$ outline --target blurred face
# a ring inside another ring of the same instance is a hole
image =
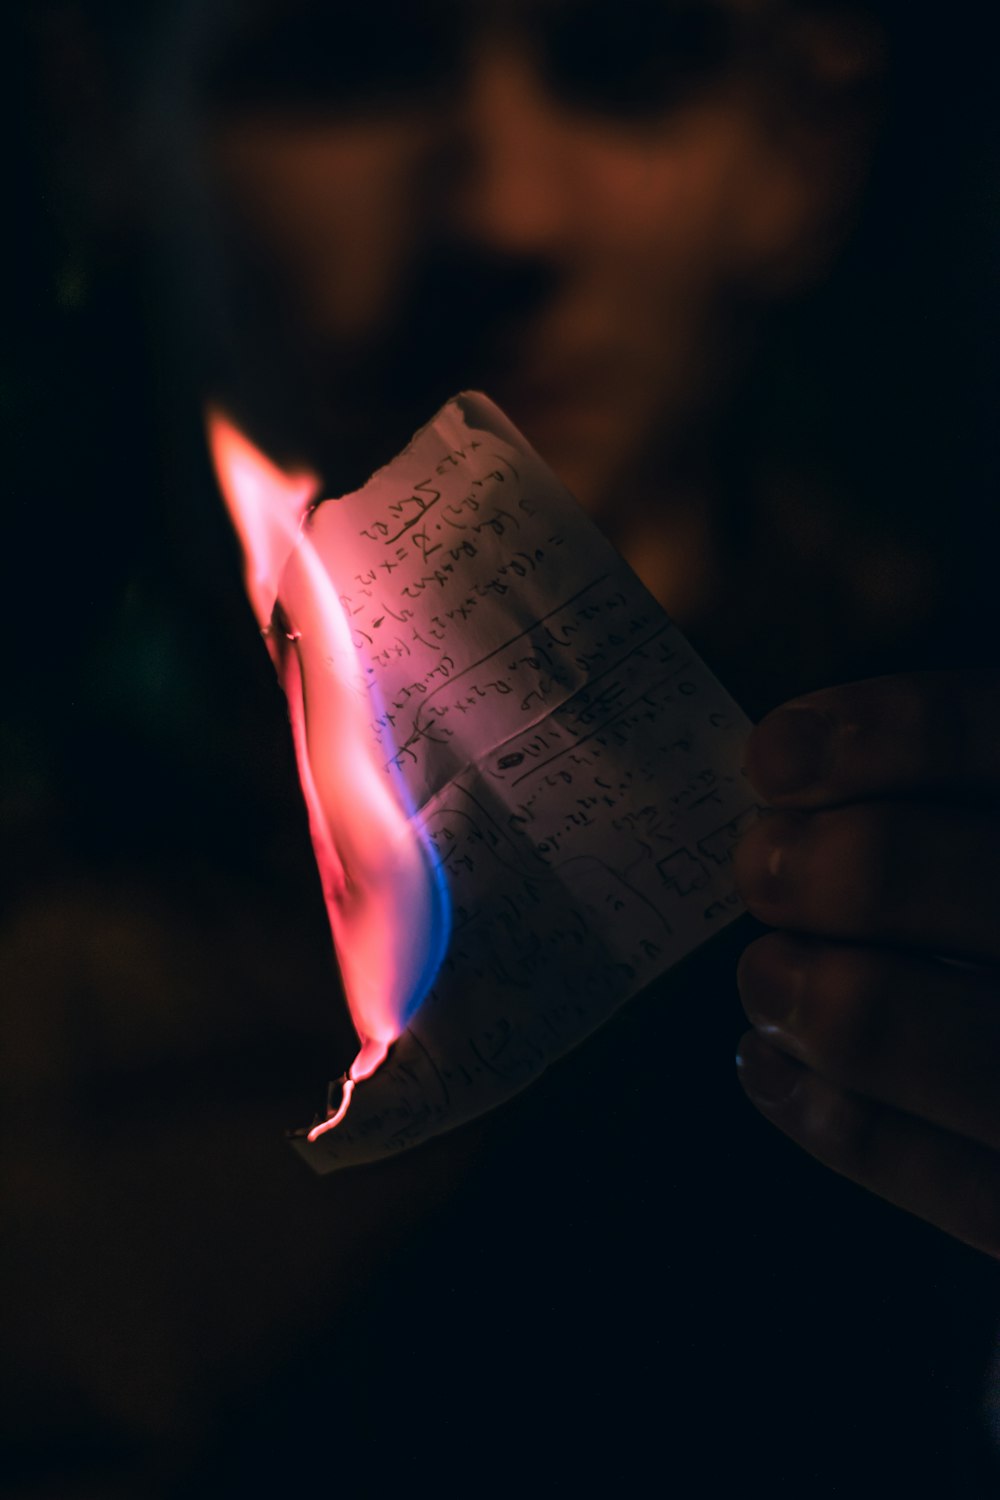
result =
[[[209,191],[229,268],[235,348],[228,380],[261,439],[322,464],[331,480],[356,483],[456,388],[481,386],[501,403],[585,504],[599,513],[623,487],[655,487],[655,465],[719,388],[731,359],[736,305],[747,306],[794,263],[816,190],[775,134],[745,63],[744,7],[735,5],[577,2],[518,6],[398,5],[356,15],[352,7],[284,7],[221,43],[205,92],[204,141]]]

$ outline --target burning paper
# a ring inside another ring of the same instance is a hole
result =
[[[468,1120],[514,1093],[741,910],[729,873],[730,850],[753,804],[738,766],[749,723],[620,557],[498,409],[483,396],[465,394],[450,401],[399,457],[354,494],[312,505],[313,481],[279,474],[219,417],[212,421],[212,443],[226,499],[246,552],[248,589],[286,691],[316,855],[359,1050],[326,1115],[297,1146],[319,1172],[379,1158]]]

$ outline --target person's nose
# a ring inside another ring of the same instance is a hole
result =
[[[459,119],[461,167],[456,180],[452,205],[456,225],[463,237],[475,245],[503,255],[560,258],[575,244],[579,216],[586,203],[586,183],[572,121],[564,118],[556,102],[547,97],[543,83],[530,61],[513,44],[486,46],[472,62]]]

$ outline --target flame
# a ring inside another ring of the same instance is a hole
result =
[[[307,1134],[310,1141],[340,1123],[346,1113],[356,1084],[373,1074],[426,995],[444,955],[449,927],[447,896],[441,872],[400,778],[387,770],[372,733],[371,697],[331,571],[337,561],[320,557],[307,524],[320,485],[311,473],[285,474],[274,466],[219,410],[208,411],[208,438],[223,496],[244,551],[246,592],[266,638],[287,699],[299,773],[320,877],[348,1005],[361,1047],[344,1079],[340,1105]]]
[[[290,553],[296,545],[311,502],[319,496],[320,484],[317,476],[307,471],[287,475],[271,463],[219,410],[209,409],[207,416],[208,438],[217,477],[229,514],[243,550],[246,587],[253,611],[262,630],[268,633],[278,593],[279,580]]]

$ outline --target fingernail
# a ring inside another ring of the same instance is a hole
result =
[[[807,831],[810,814],[795,812],[769,813],[758,822],[737,848],[734,857],[738,889],[749,907],[767,920],[779,913],[796,894],[796,867],[801,877],[801,860],[796,858],[796,847]]]
[[[794,1031],[798,1017],[800,1002],[805,983],[805,966],[810,952],[806,943],[793,937],[772,935],[751,945],[744,954],[738,970],[739,991],[744,1008],[755,1025],[765,1028],[770,1027],[786,1032]]]
[[[736,1058],[738,1076],[743,1087],[753,1100],[766,1106],[775,1107],[789,1103],[797,1088],[802,1074],[802,1068],[784,1053],[768,1044],[755,1032],[748,1032],[742,1040]]]
[[[834,751],[834,723],[827,715],[807,706],[792,706],[779,709],[766,717],[753,731],[748,742],[745,769],[752,784],[764,798],[791,795],[825,779],[831,771]]]

